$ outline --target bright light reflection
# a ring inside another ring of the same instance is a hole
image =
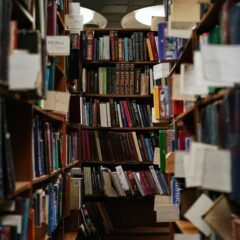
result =
[[[151,26],[151,20],[152,16],[157,16],[164,17],[165,15],[164,6],[162,5],[156,5],[154,6],[148,7],[136,10],[135,13],[135,17],[137,21],[145,25]]]
[[[94,13],[95,12],[90,9],[86,8],[85,8],[81,6],[80,9],[80,15],[83,15],[83,24],[85,24],[89,22],[93,19]]]

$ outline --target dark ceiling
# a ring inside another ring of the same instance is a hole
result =
[[[106,17],[108,21],[108,23],[107,27],[110,28],[114,28],[121,27],[120,23],[123,16],[128,13],[134,10],[144,7],[155,5],[162,4],[162,0],[135,0],[137,1],[131,0],[80,0],[80,2],[81,6],[92,9],[100,13]],[[79,2],[79,0],[74,0],[75,2]]]

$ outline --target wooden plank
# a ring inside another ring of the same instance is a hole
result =
[[[175,221],[176,224],[180,231],[185,234],[197,234],[199,233],[197,229],[191,222],[183,220],[182,220]]]

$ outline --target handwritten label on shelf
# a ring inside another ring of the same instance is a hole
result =
[[[82,15],[72,14],[66,14],[65,17],[65,30],[70,30],[70,31],[74,29],[78,29],[80,31],[84,30],[83,29],[83,17]]]
[[[47,36],[47,51],[48,55],[55,56],[68,56],[70,53],[70,40],[69,36]]]
[[[41,84],[42,75],[41,74],[41,59],[40,54],[29,54],[29,53],[25,51],[21,51],[17,50],[18,51],[14,51],[14,53],[10,55],[9,62],[10,67],[9,74],[9,89],[14,90],[29,90],[38,88]]]

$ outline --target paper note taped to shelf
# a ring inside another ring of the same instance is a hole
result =
[[[79,29],[79,31],[82,31],[83,29],[83,17],[82,15],[72,14],[66,14],[65,17],[65,30]]]
[[[203,188],[211,190],[230,193],[232,189],[231,188],[231,154],[229,150],[210,149],[206,149],[205,154],[203,168],[202,173],[203,171],[202,186]]]
[[[189,155],[189,152],[185,151],[175,151],[175,170],[174,168],[175,175],[176,177],[183,178],[185,177],[184,164],[184,156]]]
[[[178,233],[174,234],[174,240],[200,240],[201,238],[200,239],[200,234],[185,234]]]
[[[239,79],[240,74],[239,61],[240,50],[240,46],[234,45],[235,46],[225,45],[203,45],[201,47],[202,57],[202,61],[204,74],[208,82],[208,85],[215,86],[232,86],[236,83],[240,83],[240,77]]]
[[[14,53],[10,54],[9,61],[9,68],[10,66],[9,75],[9,89],[12,90],[29,90],[38,89],[40,85],[42,80],[41,67],[41,58],[40,54],[29,54],[28,52],[24,51],[14,51]]]
[[[179,220],[179,214],[180,216],[179,207],[178,205],[170,204],[164,204],[162,205],[158,205],[156,213],[156,221],[159,222],[173,222],[177,220]]]
[[[168,75],[170,71],[170,63],[160,63],[153,66],[153,74],[154,80],[160,79],[162,78],[166,78]]]
[[[48,55],[53,56],[68,56],[70,53],[70,37],[68,36],[47,36],[47,51]]]
[[[67,113],[69,108],[70,94],[66,92],[54,91],[48,91],[46,100],[44,100],[43,108],[47,110],[50,110],[64,114],[66,114]]]

